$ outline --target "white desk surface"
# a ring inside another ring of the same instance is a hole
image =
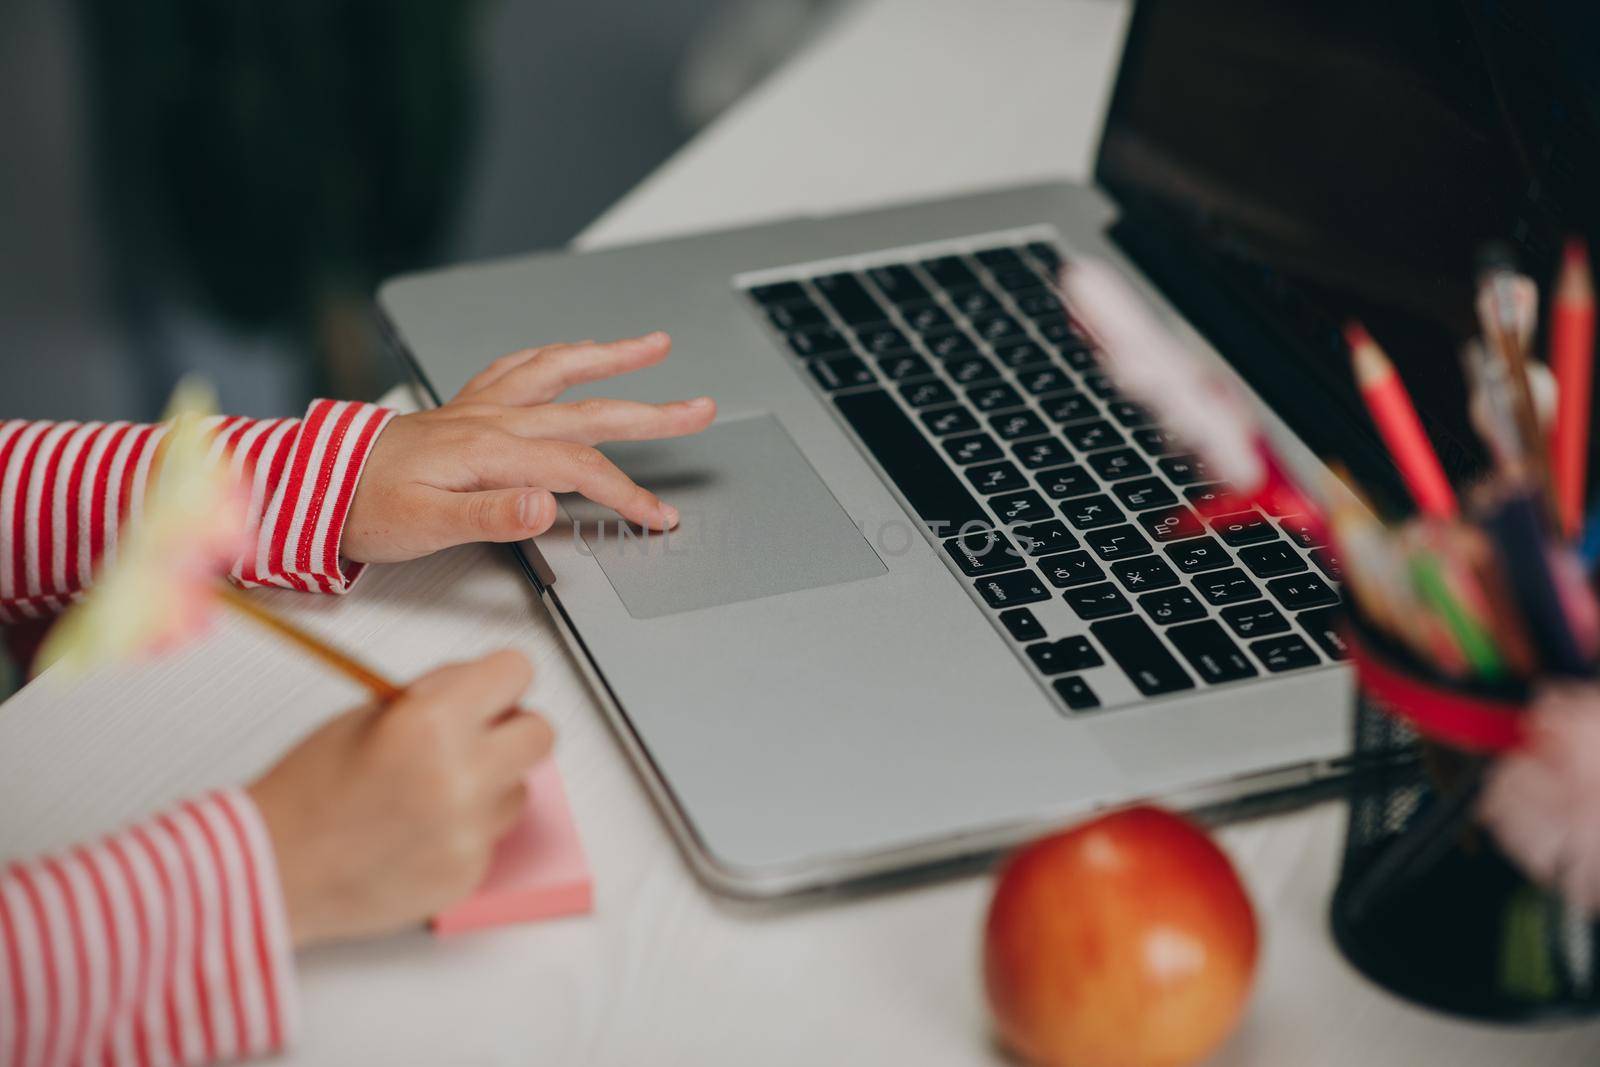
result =
[[[306,1027],[291,1064],[463,1067],[522,1064],[688,1065],[977,1064],[1002,1062],[988,1042],[976,957],[989,880],[977,877],[777,914],[723,903],[694,883],[532,593],[502,553],[472,546],[414,564],[377,569],[346,599],[270,593],[274,606],[351,645],[397,676],[512,643],[539,665],[534,700],[558,725],[558,757],[591,860],[597,889],[594,915],[437,942],[421,933],[303,956],[301,969]],[[679,153],[582,235],[586,246],[1053,176],[1081,177],[1087,170],[1126,11],[1117,0],[874,0],[843,15],[797,58]],[[246,780],[312,724],[360,695],[241,623],[228,620],[201,644],[164,662],[92,678],[68,690],[34,683],[0,708],[0,854],[19,855],[78,839],[205,786]],[[1576,1064],[1600,1060],[1600,1027],[1528,1033],[1457,1024],[1404,1006],[1364,983],[1333,950],[1324,919],[1343,819],[1335,805],[1230,828],[1221,837],[1247,877],[1264,925],[1265,953],[1249,1018],[1215,1063],[1263,1065]]]

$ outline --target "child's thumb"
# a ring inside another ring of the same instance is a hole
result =
[[[516,488],[452,494],[452,509],[446,533],[452,544],[480,541],[511,542],[534,536],[549,529],[556,517],[556,503],[553,495],[545,489]]]

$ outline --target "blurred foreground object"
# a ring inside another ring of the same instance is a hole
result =
[[[1589,915],[1600,913],[1600,686],[1589,684],[1556,685],[1541,693],[1531,709],[1523,746],[1501,758],[1489,772],[1479,814],[1506,853],[1542,886],[1556,890],[1569,905]]]
[[[208,387],[187,380],[177,389],[166,412],[169,423],[152,473],[153,485],[123,535],[116,559],[97,578],[91,595],[67,611],[51,631],[39,653],[40,668],[59,662],[70,673],[82,673],[99,664],[159,654],[201,633],[210,618],[219,581],[240,554],[254,547],[245,512],[249,504],[214,451],[204,419],[215,414],[213,394]]]
[[[1044,1067],[1176,1067],[1194,1063],[1215,1050],[1237,1027],[1252,988],[1259,943],[1253,907],[1229,859],[1199,827],[1176,815],[1150,807],[1134,807],[1102,816],[1024,847],[1004,864],[991,903],[985,934],[985,974],[990,1009],[1004,1044],[1028,1062]]]

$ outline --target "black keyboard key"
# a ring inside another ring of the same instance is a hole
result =
[[[1028,646],[1026,651],[1036,667],[1047,676],[1083,670],[1103,665],[1104,661],[1087,637],[1080,635],[1051,642],[1043,642]]]
[[[1115,561],[1108,568],[1130,594],[1135,594],[1172,587],[1180,583],[1179,577],[1161,557],[1153,554],[1140,557]]]
[[[1022,556],[1005,536],[995,531],[973,532],[944,541],[944,548],[964,574],[975,577],[1017,569],[1024,565]]]
[[[1000,344],[1008,340],[1025,338],[1025,332],[1019,323],[1007,314],[1000,312],[976,316],[971,318],[973,330],[980,338],[993,344]]]
[[[1038,493],[1031,490],[1026,490],[1018,492],[1002,494],[991,497],[987,502],[997,512],[1002,522],[1007,524],[1036,522],[1050,520],[1053,516],[1053,511]]]
[[[965,473],[968,479],[979,492],[986,495],[1001,493],[1011,493],[1025,488],[1028,483],[1015,466],[1008,461],[1001,461],[968,468]]]
[[[1121,524],[1089,531],[1084,536],[1085,542],[1104,560],[1110,561],[1151,554],[1152,547],[1133,525]]]
[[[1076,548],[1079,542],[1060,520],[1052,519],[1019,527],[1012,532],[1017,537],[1024,552],[1031,556],[1041,556]]]
[[[889,394],[879,389],[834,397],[834,404],[893,483],[925,522],[947,524],[947,528],[959,529],[970,523],[986,526],[990,524],[985,512],[938,452]]]
[[[949,407],[935,410],[921,412],[919,417],[932,434],[940,436],[977,430],[980,424],[966,407]]]
[[[1121,448],[1096,453],[1088,457],[1088,462],[1103,480],[1112,481],[1148,474],[1150,469],[1147,463],[1132,450],[1127,448]]]
[[[1033,318],[1045,316],[1056,316],[1062,314],[1062,305],[1058,296],[1048,288],[1039,287],[1025,290],[1012,292],[1012,298],[1023,315]]]
[[[918,301],[928,301],[932,295],[907,265],[890,265],[871,269],[867,272],[871,280],[888,300],[897,305]]]
[[[1269,544],[1248,546],[1240,549],[1238,553],[1240,559],[1257,576],[1265,579],[1304,571],[1308,568],[1302,557],[1287,542],[1275,541]]]
[[[1220,614],[1237,635],[1247,639],[1286,632],[1290,629],[1289,622],[1276,607],[1266,600],[1251,603],[1234,605],[1224,608]]]
[[[989,421],[991,428],[1001,439],[1009,442],[1025,438],[1038,436],[1049,432],[1049,428],[1033,411],[1023,410],[992,416]]]
[[[1054,438],[1040,438],[1012,444],[1012,450],[1017,459],[1025,468],[1036,469],[1069,462],[1073,457],[1071,450],[1062,442]]]
[[[860,279],[854,273],[842,272],[813,279],[813,283],[843,321],[853,326],[887,321],[889,315],[870,294]]]
[[[943,382],[935,380],[920,380],[899,385],[899,393],[913,408],[922,408],[954,402],[956,398],[953,392]]]
[[[1067,590],[1063,595],[1069,606],[1084,620],[1093,620],[1130,612],[1133,608],[1118,588],[1109,582]]]
[[[1099,361],[1093,350],[1081,342],[1067,341],[1056,346],[1064,362],[1074,370],[1081,372],[1098,371]]]
[[[987,576],[980,579],[974,584],[989,607],[998,609],[1033,603],[1050,599],[1050,593],[1039,577],[1029,570],[1021,570],[1004,574]]]
[[[839,331],[831,327],[821,327],[813,329],[797,331],[788,335],[787,341],[791,349],[798,355],[809,358],[845,352],[849,351],[850,346],[846,337]]]
[[[1046,340],[1056,344],[1060,344],[1079,340],[1066,318],[1060,315],[1039,317],[1034,323]]]
[[[750,295],[759,303],[766,306],[809,301],[809,296],[799,282],[785,281],[756,286],[749,290]]]
[[[1258,505],[1270,515],[1279,518],[1297,513],[1304,503],[1295,492],[1279,486],[1263,494],[1261,499],[1257,501]]]
[[[1018,292],[1031,290],[1038,286],[1041,278],[1030,269],[1021,266],[1014,268],[997,270],[991,269],[995,282],[1000,288],[1009,292]]]
[[[1344,638],[1338,610],[1332,607],[1302,612],[1295,619],[1329,658],[1339,661],[1349,658],[1349,650]]]
[[[1202,574],[1194,579],[1194,588],[1209,603],[1216,606],[1232,605],[1258,599],[1261,595],[1260,591],[1242,569],[1232,567],[1221,570]]]
[[[1072,526],[1080,530],[1088,530],[1120,523],[1124,520],[1123,513],[1111,499],[1103,494],[1097,494],[1072,500],[1062,505],[1063,513]],[[1045,482],[1046,493],[1050,492],[1050,484]]]
[[[1232,513],[1248,508],[1248,503],[1239,499],[1232,491],[1230,487],[1221,482],[1201,485],[1193,485],[1184,489],[1184,494],[1191,504],[1209,514]]]
[[[1158,427],[1144,427],[1133,432],[1131,436],[1140,449],[1153,458],[1167,455],[1177,448],[1177,438],[1171,431]]]
[[[973,354],[946,361],[944,365],[947,372],[958,385],[966,386],[988,381],[998,381],[1002,378],[999,369],[990,359],[980,354]]]
[[[1059,368],[1047,366],[1030,368],[1018,374],[1018,382],[1026,392],[1038,396],[1072,389],[1073,384],[1067,374]]]
[[[1002,269],[1013,269],[1023,266],[1023,261],[1020,254],[1015,248],[1002,246],[986,249],[973,253],[973,257],[992,271]]]
[[[1169,628],[1166,634],[1203,680],[1212,684],[1234,681],[1255,676],[1259,673],[1245,654],[1215,621],[1206,620]]]
[[[1319,535],[1319,531],[1309,516],[1295,515],[1281,519],[1280,524],[1287,535],[1303,548],[1313,548],[1322,546],[1324,542]]]
[[[1049,357],[1047,352],[1039,345],[1031,341],[1013,341],[995,345],[996,353],[1004,365],[1014,370],[1037,367],[1045,364]]]
[[[1069,589],[1104,580],[1104,572],[1089,554],[1079,550],[1039,558],[1038,562],[1047,580],[1058,588]]]
[[[1202,537],[1167,545],[1164,550],[1177,568],[1185,574],[1195,574],[1231,566],[1232,561],[1223,547],[1212,537]]]
[[[1339,604],[1339,594],[1313,572],[1277,578],[1267,582],[1268,591],[1290,612]]]
[[[1149,477],[1120,482],[1113,487],[1113,491],[1124,506],[1133,511],[1144,511],[1159,507],[1167,507],[1177,504],[1177,497],[1163,481],[1153,477]]]
[[[960,465],[997,460],[1003,456],[1003,451],[991,436],[982,432],[944,439],[942,446],[950,457]]]
[[[953,288],[978,285],[979,281],[972,269],[959,255],[949,255],[923,261],[919,266],[940,285],[946,288]]]
[[[1145,426],[1152,421],[1152,417],[1146,409],[1131,401],[1125,400],[1118,400],[1107,405],[1107,411],[1120,425],[1130,428],[1135,428]],[[1137,434],[1134,440],[1138,440]]]
[[[1039,640],[1046,636],[1046,631],[1031,610],[1026,608],[1017,608],[1000,613],[999,619],[1013,638],[1021,643]]]
[[[1007,408],[1021,408],[1023,398],[1010,386],[1003,383],[995,385],[975,385],[967,390],[967,398],[978,411],[1001,411]]]
[[[1031,255],[1045,267],[1052,272],[1058,269],[1061,263],[1061,255],[1055,244],[1045,241],[1034,241],[1025,245],[1027,252]]]
[[[951,290],[948,294],[953,306],[969,319],[1002,311],[999,300],[987,289],[976,285],[969,287]]]
[[[1181,505],[1140,514],[1137,519],[1139,523],[1153,539],[1160,543],[1171,542],[1201,535],[1205,532],[1203,525],[1193,511]]]
[[[1056,423],[1070,423],[1094,417],[1099,413],[1091,400],[1083,394],[1074,392],[1041,398],[1040,404],[1047,417]]]
[[[1314,666],[1321,662],[1316,653],[1299,635],[1291,634],[1255,642],[1249,647],[1268,670],[1274,673]]]
[[[1164,474],[1175,484],[1182,486],[1191,485],[1208,479],[1209,473],[1202,461],[1192,455],[1180,455],[1159,460],[1158,465]]]
[[[910,329],[917,333],[922,334],[937,331],[946,331],[954,329],[955,324],[949,313],[940,305],[933,303],[905,305],[899,308],[901,314]]]
[[[979,353],[974,341],[965,333],[958,330],[925,333],[922,338],[923,342],[934,357],[942,361],[961,358]]]
[[[855,355],[842,355],[829,358],[813,360],[809,366],[814,377],[829,391],[856,386],[876,384],[876,379],[865,362]]]
[[[1147,697],[1193,688],[1192,680],[1147,623],[1136,615],[1092,624],[1091,631],[1109,655],[1123,670],[1138,689]]]
[[[891,325],[882,325],[857,331],[857,339],[860,344],[869,354],[880,355],[910,350],[910,341],[899,329]]]
[[[1254,510],[1216,516],[1211,522],[1212,530],[1229,546],[1238,547],[1276,540],[1277,534],[1271,523]]]
[[[1052,686],[1070,710],[1089,710],[1100,706],[1100,700],[1085,680],[1078,676],[1071,676],[1064,678],[1056,679]]]
[[[1175,588],[1167,590],[1149,593],[1138,598],[1139,609],[1157,623],[1164,626],[1206,617],[1206,609],[1190,590],[1183,588]]]
[[[1118,431],[1106,420],[1098,419],[1093,421],[1069,425],[1062,430],[1063,435],[1072,446],[1081,452],[1088,452],[1125,445],[1124,440]]]
[[[931,376],[933,372],[926,360],[921,356],[911,352],[901,352],[878,357],[877,362],[879,369],[892,381],[902,381],[914,378]]]
[[[781,304],[768,308],[768,317],[775,327],[786,333],[828,325],[827,317],[821,308],[807,300],[801,303]]]
[[[1321,547],[1312,550],[1310,554],[1312,561],[1331,581],[1343,581],[1342,568],[1338,557],[1330,547]]]

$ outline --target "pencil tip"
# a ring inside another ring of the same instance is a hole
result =
[[[1372,338],[1362,323],[1354,318],[1346,322],[1343,328],[1343,335],[1348,346],[1352,352],[1373,345]]]
[[[1557,294],[1563,300],[1592,300],[1592,279],[1586,244],[1582,237],[1573,234],[1564,242]]]

